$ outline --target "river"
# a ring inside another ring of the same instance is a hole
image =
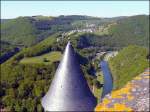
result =
[[[103,99],[105,95],[111,92],[113,88],[113,81],[111,73],[107,62],[105,61],[101,61],[100,64],[103,74],[104,82],[103,90],[102,94],[101,99]]]

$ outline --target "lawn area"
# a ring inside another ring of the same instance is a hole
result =
[[[32,63],[33,65],[33,63],[38,64],[36,63],[42,64],[40,63],[49,64],[53,62],[58,61],[60,60],[62,55],[61,52],[55,51],[56,52],[52,52],[44,54],[40,56],[32,57],[23,58],[20,62],[22,64],[28,64]]]

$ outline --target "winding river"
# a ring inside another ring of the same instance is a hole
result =
[[[104,80],[103,92],[102,93],[101,99],[103,99],[105,95],[111,92],[113,88],[113,81],[111,73],[109,69],[108,63],[105,61],[101,61],[100,64],[103,74]]]

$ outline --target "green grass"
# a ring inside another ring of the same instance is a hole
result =
[[[30,57],[24,58],[19,62],[22,64],[30,64],[33,63],[31,64],[35,63],[35,64],[39,63],[42,64],[40,63],[49,64],[60,60],[62,56],[61,52],[59,52],[55,51],[57,52],[52,52],[44,54],[40,56]],[[45,58],[47,61],[44,61]]]
[[[103,88],[97,89],[99,88],[95,88],[94,93],[95,98],[96,96],[98,103],[100,100],[100,96],[101,98]],[[102,84],[103,84],[103,74],[101,72],[98,74],[101,74],[97,76],[97,80]]]
[[[102,88],[100,89],[95,88],[94,93],[94,95],[97,99],[98,104],[99,103],[102,92],[103,89]]]
[[[148,50],[146,48],[133,45],[131,45],[123,49],[119,52],[117,56],[111,59],[110,58],[109,65],[113,76],[114,88],[114,89],[118,89],[124,86],[127,82],[131,80],[136,76],[140,74],[140,73],[144,71],[144,69],[148,68],[149,64],[148,66],[148,59],[147,61],[146,57],[148,54]]]
[[[103,75],[101,71],[99,74],[101,74],[97,76],[97,80],[101,82],[103,84],[104,83],[103,79]]]

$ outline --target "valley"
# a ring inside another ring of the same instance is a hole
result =
[[[0,57],[1,61],[1,78],[0,97],[2,98],[2,102],[0,102],[0,106],[3,108],[7,108],[13,111],[37,111],[39,112],[44,111],[41,105],[41,99],[46,93],[51,83],[64,51],[66,45],[68,41],[70,41],[76,52],[79,63],[82,70],[89,86],[91,90],[97,99],[97,102],[100,102],[103,92],[103,88],[105,88],[105,78],[103,72],[102,72],[104,68],[100,66],[100,62],[103,62],[103,60],[107,60],[108,66],[112,75],[113,81],[113,85],[111,85],[109,91],[106,93],[111,93],[111,89],[116,90],[121,88],[139,74],[149,67],[149,57],[148,59],[149,51],[148,52],[149,44],[149,15],[140,15],[125,17],[106,18],[102,18],[87,16],[72,15],[68,16],[62,16],[64,15],[56,17],[48,16],[37,16],[19,17],[14,19],[2,20],[1,31],[1,53]],[[8,58],[5,55],[14,50],[16,48],[20,49],[15,53]]]

